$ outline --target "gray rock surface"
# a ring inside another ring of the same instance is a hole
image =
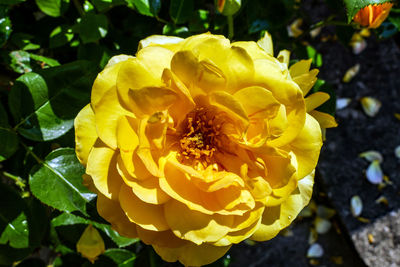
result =
[[[360,229],[352,232],[351,237],[358,252],[362,255],[364,260],[367,265],[372,267],[376,266],[383,267],[395,267],[400,266],[400,209],[393,211]],[[372,235],[372,240],[369,240],[368,235]]]

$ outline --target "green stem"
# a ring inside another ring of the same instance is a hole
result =
[[[6,177],[11,179],[15,181],[17,181],[21,179],[20,177],[14,175],[4,171],[1,173]]]
[[[82,17],[86,14],[85,13],[81,5],[78,0],[72,0],[73,3],[81,17]]]
[[[25,143],[20,142],[25,149],[28,153],[29,154],[40,164],[44,163],[43,162],[43,160],[38,157],[31,149],[32,148],[30,148],[24,144]]]
[[[233,16],[231,15],[229,16],[227,16],[228,28],[228,37],[231,41],[234,35],[234,29]]]

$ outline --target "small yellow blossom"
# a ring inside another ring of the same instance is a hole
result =
[[[92,264],[96,260],[98,256],[105,252],[105,245],[103,240],[96,228],[95,229],[92,225],[88,225],[76,245],[77,252],[81,253],[83,257],[87,258]]]

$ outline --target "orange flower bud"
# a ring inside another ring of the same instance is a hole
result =
[[[369,5],[365,7],[358,11],[358,12],[353,19],[354,21],[362,26],[364,26],[370,28],[376,28],[380,26],[382,22],[386,19],[389,14],[390,10],[393,5],[392,3],[382,3],[384,4],[376,5]]]

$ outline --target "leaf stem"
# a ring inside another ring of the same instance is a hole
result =
[[[26,185],[25,182],[21,177],[17,176],[14,175],[5,171],[3,171],[2,174],[5,177],[12,179],[19,188],[20,188],[23,192]]]
[[[40,164],[42,164],[44,161],[37,156],[32,150],[32,149],[28,147],[28,146],[21,142],[20,142],[21,144],[25,149],[28,153],[29,154]]]
[[[228,29],[228,37],[231,41],[234,35],[234,28],[233,17],[234,16],[230,15],[228,17],[227,15]]]
[[[86,14],[85,13],[83,9],[78,0],[72,0],[73,3],[81,17],[82,17]]]

